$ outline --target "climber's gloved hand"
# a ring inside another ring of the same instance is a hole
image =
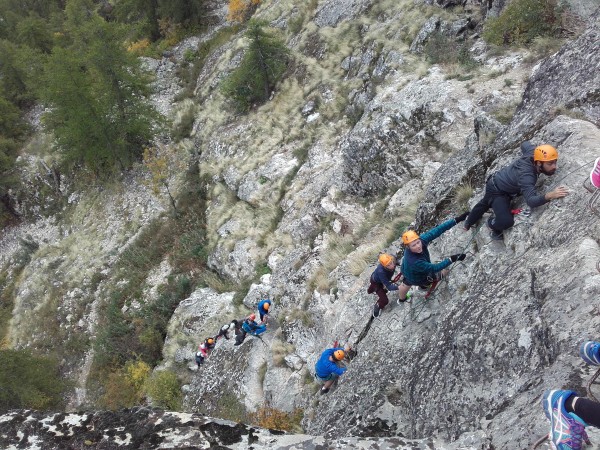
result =
[[[462,261],[466,258],[466,254],[462,253],[458,254],[455,254],[450,256],[451,261],[454,262],[458,261]]]
[[[460,215],[454,218],[454,219],[457,224],[465,220],[469,214],[469,211],[466,211]]]

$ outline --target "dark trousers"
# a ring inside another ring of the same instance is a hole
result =
[[[384,309],[384,308],[389,302],[387,295],[387,291],[382,283],[378,283],[371,280],[371,282],[368,288],[367,293],[371,294],[375,292],[378,297],[377,303],[380,309]]]
[[[491,229],[498,231],[502,231],[512,227],[514,224],[514,218],[511,212],[511,196],[495,189],[491,177],[486,184],[484,197],[474,206],[466,220],[466,222],[470,227],[477,222],[490,207],[494,210],[494,220],[490,223]]]

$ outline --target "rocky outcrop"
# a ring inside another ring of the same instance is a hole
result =
[[[562,116],[547,124],[535,137],[539,142],[562,136],[557,144],[561,150],[561,183],[571,188],[571,195],[566,200],[540,208],[530,217],[520,219],[507,237],[505,247],[490,242],[484,228],[474,236],[455,228],[436,243],[434,259],[461,251],[469,252],[468,262],[453,268],[450,280],[422,307],[416,302],[409,307],[393,305],[370,329],[349,369],[327,401],[318,404],[316,418],[305,424],[310,432],[337,435],[340,427],[351,428],[352,434],[422,436],[438,432],[450,440],[473,428],[485,430],[495,448],[526,448],[544,429],[543,413],[537,401],[544,389],[567,386],[581,393],[588,373],[577,356],[577,343],[595,335],[596,319],[588,315],[595,307],[600,291],[600,275],[594,266],[600,257],[600,220],[584,211],[590,194],[580,186],[591,165],[584,163],[598,154],[592,143],[600,137],[600,129],[587,122]],[[372,301],[362,290],[353,293],[343,309],[354,325],[350,327],[357,335],[366,323]],[[460,154],[445,163],[439,172],[453,168]],[[556,182],[549,177],[540,189],[549,190]],[[348,323],[337,324],[337,333],[341,336]],[[345,298],[345,287],[340,287],[338,298]],[[468,148],[461,157],[470,159]]]
[[[149,408],[137,408],[118,412],[42,413],[31,411],[16,411],[0,416],[0,446],[5,449],[59,449],[82,450],[93,448],[109,450],[118,449],[204,449],[213,448],[237,450],[260,449],[287,450],[300,449],[344,449],[371,450],[389,448],[400,450],[429,450],[433,449],[458,450],[477,450],[467,439],[450,445],[444,444],[436,439],[417,441],[398,438],[366,439],[354,437],[335,439],[300,434],[294,435],[275,430],[269,430],[192,414],[167,412]]]
[[[600,124],[600,62],[598,47],[600,36],[600,9],[591,19],[591,24],[585,32],[575,40],[566,44],[559,52],[543,61],[534,69],[523,96],[523,100],[506,130],[498,136],[498,141],[494,144],[493,149],[507,149],[533,134],[551,118],[565,111],[589,120],[596,125]]]

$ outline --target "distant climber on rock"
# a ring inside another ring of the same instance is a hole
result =
[[[240,320],[235,327],[235,333],[236,339],[234,345],[235,346],[241,345],[244,341],[246,337],[246,333],[243,328],[242,326],[243,324],[243,320]]]
[[[494,215],[488,219],[487,224],[491,231],[491,237],[495,240],[504,240],[503,231],[514,226],[514,219],[511,210],[511,200],[521,194],[530,208],[540,206],[552,200],[562,198],[568,195],[568,191],[564,186],[560,186],[542,196],[538,193],[535,186],[540,174],[551,176],[556,172],[557,166],[558,152],[553,146],[545,144],[534,147],[528,140],[521,144],[522,156],[508,166],[493,174],[487,179],[484,196],[471,211],[463,226],[467,230],[480,220],[483,215],[490,207],[493,209]]]
[[[370,284],[367,290],[369,294],[375,293],[377,295],[378,299],[373,308],[373,317],[378,318],[381,312],[389,302],[387,292],[390,291],[398,290],[398,286],[393,283],[394,272],[397,264],[394,256],[384,253],[379,255],[378,261],[380,262],[370,277]]]
[[[569,390],[547,390],[542,397],[542,406],[546,416],[550,423],[549,439],[552,443],[554,449],[563,450],[582,449],[584,440],[589,446],[590,444],[585,428],[590,425],[600,429],[600,403],[587,398],[579,397],[576,392]],[[580,355],[585,363],[595,366],[600,366],[600,342],[586,341],[580,347]]]
[[[433,282],[441,280],[449,272],[446,268],[454,262],[464,260],[466,256],[464,253],[455,254],[437,263],[432,263],[428,249],[428,245],[434,240],[453,227],[465,219],[469,213],[464,211],[464,213],[452,219],[446,221],[423,234],[419,235],[413,230],[409,230],[402,234],[402,239],[403,243],[406,247],[402,262],[401,270],[403,274],[403,279],[399,286],[399,293],[398,304],[405,302],[411,286],[419,286],[427,290]]]
[[[262,299],[258,304],[258,311],[260,316],[260,320],[263,324],[267,321],[270,308],[273,302],[269,299]]]
[[[215,339],[211,337],[207,338],[199,345],[198,350],[195,356],[195,360],[198,367],[205,362],[204,361],[215,346]]]
[[[253,312],[245,319],[242,325],[243,330],[248,334],[250,334],[254,336],[258,336],[266,331],[267,327],[266,324],[258,324],[255,320],[256,316]]]
[[[222,337],[224,337],[227,341],[229,338],[229,331],[234,330],[240,325],[237,324],[239,324],[238,320],[232,320],[232,322],[224,325],[220,328],[218,333],[215,338],[217,340]]]
[[[324,350],[315,365],[315,377],[317,381],[323,385],[319,392],[322,394],[328,393],[331,387],[338,377],[342,375],[346,372],[347,368],[340,366],[340,361],[342,361],[350,349],[349,344],[344,347],[346,348],[336,347]]]

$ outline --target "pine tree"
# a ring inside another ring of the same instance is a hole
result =
[[[248,49],[241,62],[240,66],[229,75],[223,83],[222,90],[225,96],[229,97],[240,111],[248,111],[253,104],[260,104],[268,100],[271,91],[282,77],[287,67],[289,56],[289,51],[282,41],[264,31],[264,23],[256,21],[249,21],[246,36],[250,41]]]
[[[99,175],[127,167],[136,159],[141,158],[143,147],[151,138],[158,116],[147,101],[149,79],[143,74],[138,59],[127,52],[123,44],[126,31],[121,25],[106,22],[95,13],[93,5],[89,0],[70,0],[67,4],[64,37],[45,63],[42,78],[39,84],[39,93],[42,100],[51,107],[44,117],[44,123],[54,134],[57,145],[68,165],[85,165]]]
[[[115,3],[114,14],[118,21],[124,23],[132,23],[139,27],[141,36],[147,36],[152,41],[157,41],[160,37],[158,5],[158,0],[120,0]]]

